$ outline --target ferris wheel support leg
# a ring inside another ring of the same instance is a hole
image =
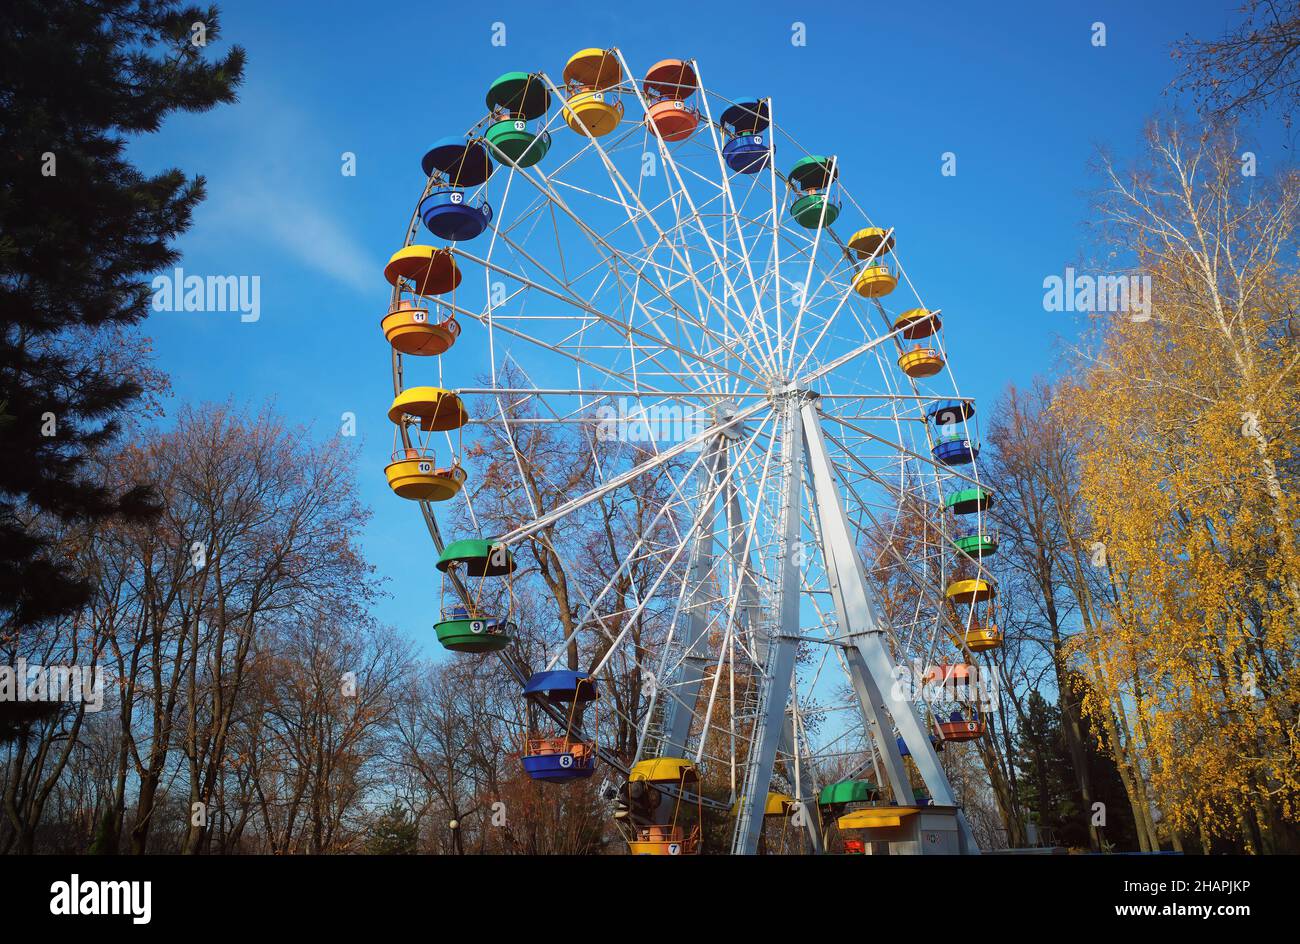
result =
[[[780,550],[781,573],[776,610],[779,622],[769,640],[768,656],[758,681],[760,691],[750,755],[733,838],[733,853],[751,855],[756,853],[762,831],[764,812],[779,744],[785,731],[786,708],[792,687],[799,635],[802,575],[801,518],[803,438],[799,430],[800,395],[790,392],[783,407],[782,458],[784,495],[782,500]]]
[[[910,782],[902,756],[888,724],[889,718],[887,702],[866,664],[863,654],[855,645],[845,650],[853,686],[869,732],[880,757],[897,805],[909,805],[913,800]],[[842,596],[834,590],[837,610],[843,619],[842,626],[848,625]]]
[[[815,400],[810,400],[801,407],[814,505],[821,532],[826,567],[839,610],[841,636],[850,643],[850,665],[857,660],[863,685],[857,690],[864,714],[873,717],[876,723],[871,726],[899,805],[909,805],[912,800],[900,752],[876,710],[878,705],[889,717],[903,739],[936,805],[956,807],[956,798],[917,713],[898,683],[895,664],[887,643],[887,625],[865,575],[861,558],[853,542],[833,470],[825,445]],[[963,812],[956,811],[963,852],[978,853],[978,848]]]
[[[733,578],[740,586],[740,611],[743,628],[746,634],[754,633],[760,622],[757,586],[749,554],[744,516],[739,493],[731,476],[724,477],[724,497],[729,537],[729,554]],[[735,462],[732,452],[732,446],[728,443],[724,457],[729,465]],[[760,641],[747,637],[747,642],[754,646],[763,645]],[[744,430],[743,426],[736,433],[743,436]]]
[[[681,664],[673,698],[668,701],[664,728],[663,755],[673,757],[685,756],[700,686],[707,667],[711,662],[701,649],[701,641],[707,627],[708,613],[706,586],[712,566],[716,508],[722,448],[717,437],[705,442],[706,455],[700,469],[700,512],[703,523],[696,538],[691,568],[693,585],[691,606],[684,643],[686,652]]]
[[[768,639],[760,631],[760,612],[757,586],[747,549],[745,518],[738,491],[731,476],[724,472],[722,495],[727,518],[728,546],[732,578],[740,588],[739,620],[745,636],[756,653],[759,664],[766,664],[768,653]],[[823,840],[814,800],[810,802],[800,797],[796,797],[812,853],[822,854]],[[795,736],[793,716],[787,714],[778,751],[795,763],[798,741]],[[802,793],[816,798],[818,788],[810,764],[801,768]],[[732,463],[732,444],[724,444],[723,462]]]
[[[812,854],[819,855],[824,852],[824,843],[820,828],[820,821],[816,807],[816,798],[818,794],[818,787],[813,775],[811,763],[804,764],[801,758],[796,755],[796,747],[799,743],[795,735],[795,723],[793,714],[787,712],[779,751],[789,757],[791,764],[801,764],[799,782],[796,796],[797,816],[806,830],[809,848]],[[795,776],[788,776],[791,786],[795,787]],[[802,754],[807,758],[807,751]]]

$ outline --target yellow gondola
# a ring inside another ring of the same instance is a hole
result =
[[[612,50],[605,50],[597,48],[587,48],[579,51],[570,57],[563,70],[562,77],[566,86],[588,89],[601,90],[608,89],[618,85],[623,79],[622,69],[617,57]]]
[[[643,760],[634,765],[629,774],[629,782],[644,781],[652,783],[674,783],[697,779],[697,775],[694,764],[688,759],[676,757],[658,757]]]
[[[592,138],[604,136],[617,128],[622,119],[624,111],[622,102],[616,99],[611,102],[607,100],[610,94],[602,91],[583,91],[569,98],[563,109],[563,115],[568,126],[576,132],[589,134]]]
[[[963,645],[973,653],[983,652],[999,647],[1003,641],[1003,635],[999,627],[992,625],[973,626],[963,634],[954,632],[949,632],[949,637],[953,644],[960,649]]]
[[[409,281],[414,292],[420,295],[439,295],[452,291],[459,285],[462,276],[450,250],[424,245],[411,245],[399,250],[392,255],[384,270],[384,276],[390,284],[397,286],[400,278]]]
[[[793,813],[796,803],[793,797],[783,793],[772,791],[767,794],[763,812],[764,818],[789,816]],[[744,800],[743,795],[731,808],[730,813],[733,817],[739,814],[740,805]]]
[[[895,807],[879,806],[856,810],[839,817],[837,824],[840,829],[868,829],[887,828],[900,826],[905,819],[921,811],[919,807]]]
[[[702,799],[699,794],[699,775],[694,763],[687,759],[678,757],[658,757],[637,762],[629,773],[628,784],[643,781],[650,784],[661,784],[676,788],[671,821],[667,823],[653,823],[635,827],[632,835],[628,840],[630,853],[634,855],[693,855],[699,852],[702,817]],[[689,827],[680,821],[685,799],[682,794],[688,790],[694,790],[696,801],[695,821]]]
[[[417,417],[421,431],[449,431],[461,428],[468,422],[469,416],[459,395],[451,391],[431,386],[420,386],[407,389],[397,396],[388,412],[388,418],[395,424],[401,423],[404,416]]]
[[[882,256],[892,251],[895,242],[893,234],[886,237],[887,230],[877,227],[869,227],[856,231],[847,243],[849,249],[857,254],[859,259],[866,259],[877,253]]]
[[[903,353],[898,359],[899,366],[909,377],[920,378],[932,376],[940,372],[945,364],[943,357],[936,351],[929,348],[917,347]]]
[[[629,841],[629,850],[631,855],[692,855],[698,852],[699,831],[698,824],[688,833],[684,827],[668,824],[639,827],[636,831],[635,838]]]
[[[990,599],[994,594],[994,589],[990,583],[982,579],[962,579],[954,582],[947,589],[945,594],[948,599],[956,603],[975,603]]]
[[[465,470],[455,461],[450,467],[437,468],[433,453],[414,448],[407,448],[394,453],[391,462],[385,467],[385,474],[391,489],[400,497],[412,500],[445,501],[459,493],[467,477]]]
[[[617,128],[625,110],[614,89],[623,81],[623,73],[619,61],[611,50],[588,48],[575,53],[566,64],[562,78],[570,94],[562,110],[564,119],[571,129],[578,133],[598,137],[608,134]]]
[[[923,308],[915,308],[904,312],[897,316],[893,324],[893,330],[901,332],[903,338],[909,340],[919,340],[937,332],[941,326],[941,320],[939,316]]]
[[[858,272],[853,281],[853,286],[859,295],[868,298],[879,298],[888,295],[896,288],[898,279],[884,264],[876,264],[867,267]]]

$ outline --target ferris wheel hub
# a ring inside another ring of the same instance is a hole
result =
[[[731,441],[736,442],[741,441],[744,437],[745,427],[743,423],[737,423],[733,422],[739,410],[738,404],[732,399],[724,399],[715,404],[713,411],[715,425],[721,428],[722,435]]]
[[[775,405],[788,404],[791,400],[798,404],[820,398],[820,394],[807,388],[791,383],[779,383],[771,386],[768,391],[768,399]]]

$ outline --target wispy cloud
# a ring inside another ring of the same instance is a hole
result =
[[[321,206],[320,200],[305,192],[299,184],[267,181],[264,174],[243,175],[238,195],[223,197],[216,224],[224,229],[236,228],[244,238],[269,242],[305,266],[333,280],[361,292],[373,291],[376,283],[375,275],[382,267],[337,218]]]
[[[209,196],[199,221],[204,238],[261,247],[280,252],[332,281],[360,292],[372,291],[382,264],[351,232],[340,203],[336,161],[305,165],[302,155],[331,153],[326,134],[302,110],[263,86],[225,114],[231,125],[221,130],[233,140],[256,142],[255,146],[233,152],[227,164],[208,170]]]

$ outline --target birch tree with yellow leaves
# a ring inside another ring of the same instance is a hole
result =
[[[1300,617],[1300,551],[1296,537],[1298,455],[1294,432],[1300,409],[1300,328],[1295,309],[1300,176],[1291,171],[1252,177],[1255,159],[1231,130],[1193,131],[1172,120],[1151,123],[1138,166],[1124,170],[1105,157],[1099,209],[1111,253],[1151,279],[1152,317],[1098,316],[1071,383],[1060,386],[1055,405],[1079,436],[1080,514],[1092,533],[1071,534],[1072,550],[1095,570],[1080,588],[1091,629],[1075,637],[1075,657],[1094,687],[1085,711],[1115,719],[1115,750],[1150,816],[1154,839],[1179,849],[1193,836],[1206,851],[1223,841],[1255,853],[1300,849],[1300,747],[1297,743],[1297,622]]]

